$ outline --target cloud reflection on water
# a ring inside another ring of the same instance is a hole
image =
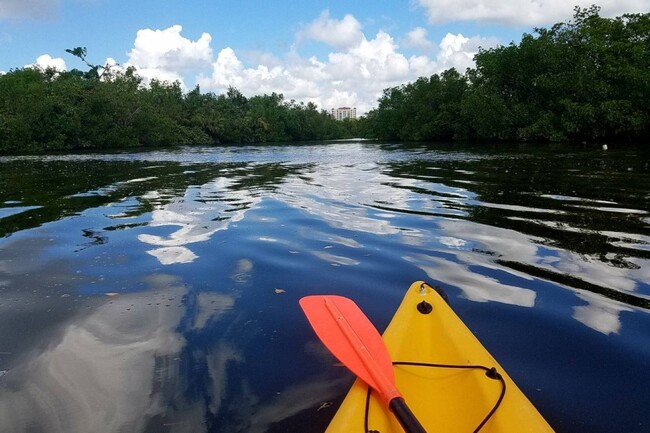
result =
[[[312,347],[291,346],[302,338],[284,302],[312,283],[302,278],[336,279],[344,285],[355,286],[362,280],[384,289],[383,275],[396,279],[423,272],[474,302],[499,302],[479,307],[505,315],[517,312],[522,329],[530,329],[525,318],[533,316],[542,324],[557,325],[558,341],[586,334],[590,328],[584,360],[597,359],[611,347],[638,358],[630,348],[642,341],[647,312],[619,300],[615,295],[646,296],[649,285],[647,215],[634,210],[648,208],[643,199],[618,200],[616,184],[606,193],[580,187],[576,177],[559,178],[552,173],[540,175],[551,194],[539,194],[540,182],[500,173],[501,162],[478,166],[462,155],[446,165],[437,159],[441,155],[423,145],[419,151],[354,144],[323,146],[248,146],[180,151],[168,162],[169,151],[157,151],[163,165],[132,164],[133,160],[150,158],[152,154],[123,154],[126,165],[75,163],[61,176],[36,163],[29,178],[72,181],[61,201],[53,191],[44,197],[40,181],[30,201],[3,205],[34,204],[45,207],[0,219],[8,227],[23,217],[37,220],[6,229],[11,238],[0,239],[0,282],[3,340],[15,353],[0,359],[0,430],[46,432],[168,431],[173,432],[238,431],[265,432],[294,415],[304,431],[306,412],[341,394],[343,386],[309,370]],[[148,268],[159,269],[158,263],[177,266],[164,269],[185,278],[155,275],[141,285]],[[290,352],[291,360],[279,367],[268,360]],[[87,167],[89,181],[73,183],[81,166]],[[37,226],[41,240],[20,245]],[[331,372],[331,358],[320,354],[314,358]],[[608,364],[589,378],[598,387]],[[580,378],[584,370],[568,368],[560,373]],[[508,162],[528,173],[522,158]],[[223,288],[224,292],[201,291],[207,284]],[[287,287],[281,296],[274,295],[271,287]],[[551,362],[568,359],[561,354],[551,354]],[[151,169],[155,177],[142,178],[143,169]],[[451,170],[450,166],[467,166],[473,170]],[[595,288],[580,289],[582,281],[591,283]],[[580,383],[566,393],[579,393]],[[108,163],[111,156],[94,156]]]
[[[577,293],[577,297],[587,302],[587,305],[581,305],[573,307],[573,318],[587,326],[595,330],[604,334],[618,334],[622,326],[620,319],[620,313],[633,311],[632,309],[620,303],[614,302],[596,294],[587,292]]]
[[[210,431],[206,417],[216,419],[231,431],[265,432],[273,424],[335,397],[340,392],[342,380],[311,379],[306,382],[295,381],[279,391],[274,399],[262,400],[244,376],[231,376],[232,364],[245,364],[244,347],[224,336],[211,343],[207,348],[190,346],[186,336],[215,326],[235,331],[238,321],[222,320],[235,307],[234,295],[208,292],[190,293],[186,285],[176,277],[158,273],[147,278],[148,292],[117,295],[89,314],[70,319],[70,323],[62,329],[60,336],[27,356],[23,362],[2,376],[0,399],[0,427],[6,432],[97,433],[158,431],[198,433]],[[200,390],[195,390],[195,368],[204,365],[207,379],[198,384]],[[193,302],[181,302],[186,297],[192,298]],[[193,320],[184,325],[184,320],[189,317]]]
[[[639,279],[645,277],[645,271],[612,267],[596,258],[545,245],[545,239],[515,231],[463,219],[435,218],[435,231],[402,227],[395,217],[403,212],[422,212],[440,216],[445,214],[465,216],[470,207],[482,207],[522,213],[565,214],[563,210],[481,201],[479,195],[471,190],[421,178],[396,177],[381,169],[377,163],[350,163],[356,151],[368,153],[367,149],[352,146],[346,162],[334,161],[321,165],[304,166],[299,173],[288,176],[273,195],[293,207],[305,211],[334,228],[353,233],[363,232],[383,236],[398,236],[405,245],[440,248],[447,252],[452,251],[454,260],[415,254],[407,256],[407,260],[418,265],[433,278],[460,287],[468,299],[478,301],[488,300],[529,307],[535,305],[536,293],[526,288],[505,284],[471,267],[479,266],[486,270],[504,271],[526,280],[533,280],[530,275],[496,263],[495,259],[531,264],[540,268],[571,275],[591,283],[631,292],[637,288]],[[258,200],[245,189],[233,187],[234,179],[219,178],[203,186],[188,188],[183,197],[176,199],[153,212],[150,227],[179,226],[178,230],[166,236],[147,234],[139,235],[140,241],[160,247],[147,252],[157,257],[162,264],[190,263],[199,258],[187,245],[207,241],[216,231],[226,229],[230,222],[241,220],[248,207],[236,207],[231,213],[232,203],[244,203],[254,207]],[[320,235],[321,240],[348,248],[359,248],[364,246],[356,240],[337,234],[319,234],[310,227],[300,226],[297,233],[313,241]],[[336,251],[310,250],[312,255],[334,266],[361,264],[358,259],[346,256],[345,248]],[[599,330],[594,320],[586,320],[589,305],[578,307],[580,322]],[[214,213],[230,213],[227,219],[214,221]],[[296,252],[304,247],[293,241],[284,240]],[[220,196],[219,200],[206,202],[200,198],[207,195]],[[602,312],[602,305],[593,304],[593,310]],[[513,220],[530,220],[516,216],[506,216]],[[549,225],[545,220],[537,219],[541,225]],[[570,226],[563,224],[562,229],[572,230]],[[432,238],[436,238],[437,246],[432,245]],[[368,161],[368,154],[359,159]],[[608,309],[614,315],[618,309]],[[455,170],[466,175],[473,173]],[[542,194],[547,199],[556,197]]]
[[[444,219],[439,222],[440,227],[445,233],[463,241],[456,241],[450,246],[446,238],[444,243],[454,249],[464,249],[468,251],[454,253],[462,266],[437,258],[422,258],[417,262],[430,277],[456,285],[462,290],[469,299],[476,300],[476,295],[467,293],[470,281],[478,285],[482,281],[486,287],[480,293],[488,299],[503,301],[497,296],[501,290],[488,279],[472,271],[468,271],[466,267],[475,265],[504,270],[522,278],[531,279],[530,275],[494,264],[493,255],[503,260],[531,264],[543,269],[573,276],[596,285],[623,291],[634,292],[641,281],[650,281],[650,270],[642,267],[631,269],[614,267],[601,261],[596,257],[592,258],[559,248],[553,248],[541,245],[540,239],[511,230],[484,225],[469,221]],[[581,323],[595,330],[606,334],[619,332],[621,326],[619,317],[621,312],[631,310],[620,303],[597,294],[571,289],[576,292],[576,296],[587,304],[574,307],[573,317]],[[427,260],[436,263],[438,267],[433,267],[427,264]],[[479,254],[470,250],[484,251],[490,255]]]
[[[151,220],[148,224],[149,227],[179,227],[179,229],[166,236],[147,234],[141,234],[137,236],[141,242],[158,247],[146,252],[157,258],[162,265],[190,263],[197,259],[198,255],[192,251],[188,245],[209,240],[218,231],[227,229],[229,224],[242,220],[247,210],[255,205],[260,199],[253,196],[244,189],[231,188],[234,179],[218,178],[213,181],[200,186],[193,186],[188,188],[182,197],[175,197],[169,202],[161,205],[151,213]],[[156,196],[153,192],[149,197]]]
[[[146,298],[136,295],[117,296],[80,322],[70,324],[63,332],[59,340],[39,354],[28,358],[25,363],[12,370],[5,380],[6,391],[0,394],[0,418],[5,431],[41,431],[66,433],[81,432],[115,432],[127,428],[131,431],[143,431],[148,418],[162,412],[161,401],[153,392],[153,376],[156,357],[167,357],[179,352],[184,343],[183,338],[174,330],[182,316],[182,309],[176,306],[148,306]],[[164,276],[154,277],[161,297],[178,298],[184,294],[185,289]]]
[[[563,215],[575,208],[574,201],[606,203],[610,202],[543,193],[540,198],[567,202],[570,207],[562,209],[500,203],[485,200],[477,193],[463,187],[453,186],[461,180],[434,182],[431,176],[397,177],[378,163],[368,161],[382,159],[382,153],[363,146],[349,145],[345,160],[331,159],[319,165],[309,164],[274,185],[277,189],[271,196],[295,208],[309,213],[333,228],[347,232],[399,237],[405,245],[440,249],[453,254],[454,260],[411,254],[407,260],[416,263],[432,277],[442,280],[441,275],[451,284],[460,286],[469,300],[490,300],[530,307],[534,305],[536,296],[530,289],[504,284],[471,266],[478,266],[486,270],[503,271],[527,280],[533,280],[530,275],[499,264],[495,260],[519,262],[621,291],[634,292],[649,272],[641,269],[614,267],[598,258],[547,245],[546,239],[511,230],[463,219],[439,218],[443,215],[466,217],[470,208],[485,208],[527,214]],[[154,210],[148,227],[180,227],[169,235],[139,234],[139,241],[159,247],[148,251],[163,264],[193,263],[198,257],[189,244],[208,241],[217,231],[226,229],[230,223],[241,220],[248,209],[255,206],[260,199],[234,183],[240,179],[220,177],[201,186],[190,186],[182,197],[178,197]],[[299,226],[298,234],[312,241],[321,236],[322,240],[345,247],[336,251],[310,250],[312,255],[334,266],[360,264],[359,260],[346,254],[346,248],[362,248],[362,244],[355,239],[326,231],[320,235],[311,227]],[[428,213],[437,217],[432,227],[425,229],[404,226],[394,218],[404,212]],[[582,232],[565,223],[551,227],[554,223],[543,219],[534,219],[506,214],[505,218],[515,221],[530,221],[559,230]],[[298,242],[266,236],[259,239],[281,241],[295,252],[305,249]],[[599,330],[594,320],[587,320],[584,312],[591,304],[578,307],[580,322]],[[455,170],[456,175],[476,176],[477,170]],[[646,238],[630,238],[642,248]],[[602,307],[594,303],[593,311],[602,311]]]
[[[424,271],[430,278],[460,289],[467,300],[478,302],[492,301],[525,307],[533,307],[536,299],[536,293],[532,290],[505,284],[496,279],[479,274],[470,270],[467,264],[459,263],[436,257],[424,255],[405,256],[404,259],[414,264]]]

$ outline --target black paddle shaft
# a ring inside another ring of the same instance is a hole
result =
[[[426,433],[426,431],[405,403],[404,399],[400,397],[396,397],[390,401],[389,406],[392,411],[403,428],[408,433]]]

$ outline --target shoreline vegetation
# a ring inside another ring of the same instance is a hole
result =
[[[338,139],[357,137],[399,141],[588,142],[648,143],[650,133],[650,14],[627,14],[614,18],[600,18],[598,6],[586,9],[575,8],[573,19],[548,28],[535,28],[533,34],[524,34],[520,43],[480,51],[475,57],[476,66],[461,73],[452,69],[396,87],[385,89],[376,107],[358,120],[337,121],[314,104],[285,100],[282,94],[247,97],[231,86],[225,94],[202,93],[199,86],[184,94],[179,84],[153,80],[146,86],[133,68],[122,71],[87,63],[85,47],[65,50],[85,62],[89,70],[61,71],[28,67],[13,70],[0,76],[0,154],[39,153],[66,150],[112,149],[142,147],[165,147],[184,144],[209,145],[224,143],[283,142]]]

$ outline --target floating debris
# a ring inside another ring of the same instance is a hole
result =
[[[330,402],[323,402],[319,407],[317,410],[317,412],[321,410],[322,409],[328,408],[328,407],[332,406],[332,403]]]
[[[278,294],[286,293],[287,292],[283,289],[279,288],[275,288],[275,293]]]
[[[109,297],[111,297],[119,295],[119,293],[115,292],[106,292],[105,295]]]

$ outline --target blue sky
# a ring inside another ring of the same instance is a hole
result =
[[[531,32],[534,26],[546,26],[571,18],[574,3],[586,7],[592,1],[538,0],[438,0],[272,1],[242,1],[68,0],[0,0],[0,72],[35,64],[63,69],[84,68],[82,64],[66,53],[65,48],[87,46],[89,60],[94,63],[117,62],[121,67],[134,66],[145,79],[179,80],[186,90],[199,84],[202,90],[221,93],[231,84],[248,96],[270,92],[283,93],[287,99],[314,102],[324,109],[345,105],[355,106],[363,113],[374,106],[383,89],[454,67],[462,71],[473,64],[471,59],[480,46],[486,48],[519,40],[523,32]],[[650,0],[602,0],[602,15],[613,16],[628,12],[648,12]]]

